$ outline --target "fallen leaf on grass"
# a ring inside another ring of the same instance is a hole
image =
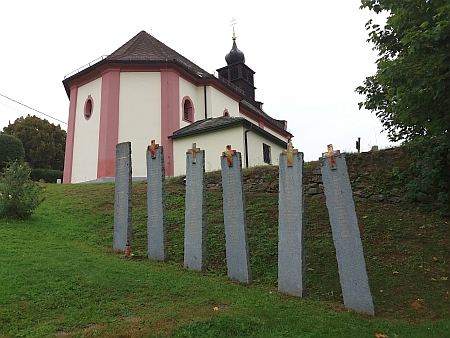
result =
[[[308,268],[308,271],[314,271],[314,269],[312,268]]]
[[[436,279],[432,277],[431,279],[432,281],[436,281]]]
[[[393,271],[394,276],[395,274],[399,274],[399,272],[397,271]]]
[[[218,307],[214,307],[213,309],[214,311],[218,311],[220,309]]]
[[[423,299],[418,298],[418,299],[415,300],[410,304],[412,308],[417,309],[415,310],[422,308],[424,305],[425,304]]]
[[[437,257],[433,257],[433,259],[436,263],[439,259]]]
[[[376,333],[375,336],[377,338],[389,338],[386,334]]]
[[[365,215],[361,218],[366,219],[369,217],[366,215]]]
[[[441,277],[441,280],[447,281],[448,279],[448,277]]]

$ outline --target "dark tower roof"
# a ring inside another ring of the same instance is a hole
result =
[[[225,56],[225,59],[227,63],[227,65],[233,64],[237,62],[241,62],[245,63],[245,60],[244,53],[237,48],[236,39],[235,35],[234,37],[233,35],[233,43],[231,51]]]
[[[210,75],[210,74],[183,56],[160,41],[151,35],[144,31],[142,31],[135,36],[107,57],[106,58],[107,61],[130,61],[137,62],[141,61],[163,62],[173,60],[180,62],[195,71]]]

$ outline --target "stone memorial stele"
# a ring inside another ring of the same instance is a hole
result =
[[[185,207],[185,222],[184,245],[184,266],[192,270],[199,271],[204,271],[206,268],[206,238],[207,234],[206,211],[206,187],[204,178],[205,172],[205,151],[198,148],[194,142],[192,148],[187,151],[186,158],[186,184]]]
[[[114,214],[114,231],[113,250],[118,251],[125,252],[127,243],[131,244],[132,228],[132,175],[131,152],[131,142],[124,142],[116,145],[116,164],[115,187]]]
[[[221,161],[223,196],[223,207],[225,231],[226,243],[226,255],[228,275],[231,278],[244,283],[251,284],[252,280],[251,270],[249,260],[249,251],[247,239],[247,234],[245,198],[243,185],[242,170],[242,163],[241,154],[232,149],[230,145],[228,145],[222,155]]]
[[[366,267],[352,192],[345,159],[345,156],[337,151],[333,151],[332,145],[328,145],[328,150],[320,159],[321,170],[326,200],[337,258],[339,274],[343,297],[345,306],[358,312],[374,315],[374,309],[372,297],[369,285]]]
[[[148,218],[147,226],[148,236],[148,258],[153,260],[166,261],[168,256],[167,251],[166,226],[165,183],[165,173],[163,147],[156,144],[153,139],[150,146],[148,146],[146,155],[147,165],[147,196]]]
[[[279,200],[278,204],[279,216],[278,243],[278,291],[296,296],[303,297],[306,291],[305,274],[304,233],[303,219],[304,199],[302,178],[303,164],[303,154],[294,149],[291,143],[289,143],[286,151],[283,151],[279,159]]]

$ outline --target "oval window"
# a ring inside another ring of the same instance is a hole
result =
[[[86,120],[89,120],[91,118],[93,110],[93,101],[91,96],[89,95],[85,103],[84,112],[84,116]]]

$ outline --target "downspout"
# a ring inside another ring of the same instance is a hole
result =
[[[204,86],[204,103],[205,107],[204,109],[205,119],[207,119],[207,104],[206,87],[206,80],[203,76]]]
[[[252,130],[253,123],[250,124],[250,129],[245,130],[244,134],[244,138],[245,154],[245,160],[246,168],[249,168],[248,144],[247,133]]]

